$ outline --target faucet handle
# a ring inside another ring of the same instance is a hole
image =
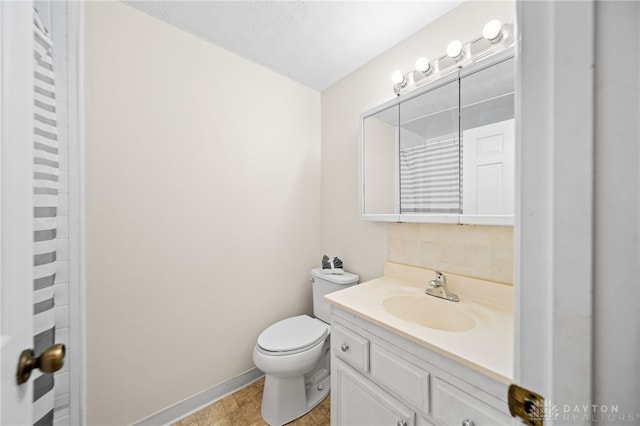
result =
[[[443,287],[446,285],[446,277],[442,273],[438,271],[434,271],[436,275],[436,279],[429,281],[429,283],[430,287],[434,288]]]
[[[442,285],[446,284],[446,276],[442,273],[438,271],[435,271],[436,276],[436,280],[435,281]]]

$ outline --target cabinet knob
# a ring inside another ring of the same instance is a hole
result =
[[[399,420],[397,423],[397,426],[407,426],[407,422],[403,420]]]
[[[472,420],[468,419],[466,419],[462,421],[462,426],[475,426],[475,424]]]
[[[347,352],[349,348],[349,345],[345,343],[341,345],[341,348],[342,352]]]

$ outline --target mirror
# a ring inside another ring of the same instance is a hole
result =
[[[514,211],[514,184],[515,180],[514,165],[515,128],[514,111],[515,74],[514,59],[510,58],[466,75],[462,75],[460,81],[460,95],[461,103],[460,114],[461,132],[463,144],[462,151],[463,176],[462,181],[462,215],[497,216],[512,216]],[[463,216],[461,221],[472,220]]]
[[[400,213],[406,215],[437,214],[460,214],[459,107],[459,86],[457,78],[452,81],[434,88],[400,104]]]
[[[361,218],[373,220],[423,222],[513,225],[514,197],[514,148],[515,144],[514,111],[515,73],[513,51],[509,50],[458,70],[413,91],[402,95],[362,115],[360,148]]]
[[[398,215],[398,194],[397,187],[398,175],[397,166],[399,109],[398,105],[392,105],[363,119],[361,137],[366,140],[366,144],[362,144],[362,177],[363,181],[362,210],[366,215]]]

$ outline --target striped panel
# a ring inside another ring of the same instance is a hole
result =
[[[429,213],[456,214],[460,213],[460,142],[458,134],[438,140],[431,140],[424,144],[402,148],[400,152],[400,213]]]
[[[34,402],[39,400],[41,398],[46,394],[53,390],[54,382],[54,378],[53,374],[42,374],[34,380],[34,393],[33,398]]]
[[[53,408],[50,411],[46,413],[43,417],[34,423],[34,426],[45,426],[53,424],[54,412]]]
[[[34,153],[33,169],[34,189],[34,255],[33,259],[34,271],[33,289],[34,293],[34,350],[38,356],[55,342],[54,284],[57,267],[56,245],[59,171],[55,82],[51,52],[52,46],[51,40],[45,33],[36,12],[34,22]],[[39,372],[34,375],[33,400],[33,417],[35,425],[48,426],[53,425],[54,385],[54,375]]]

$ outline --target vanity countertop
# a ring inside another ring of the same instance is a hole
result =
[[[430,328],[401,319],[387,311],[382,304],[385,299],[392,296],[407,296],[434,297],[423,294],[430,280],[435,277],[435,272],[431,270],[387,262],[384,276],[355,286],[326,295],[325,299],[332,304],[344,310],[371,322],[420,345],[452,359],[506,384],[512,383],[513,373],[513,286],[461,276],[446,274],[448,290],[460,296],[460,302],[451,302],[440,299],[442,303],[451,303],[474,319],[475,325],[471,330],[451,332]]]

